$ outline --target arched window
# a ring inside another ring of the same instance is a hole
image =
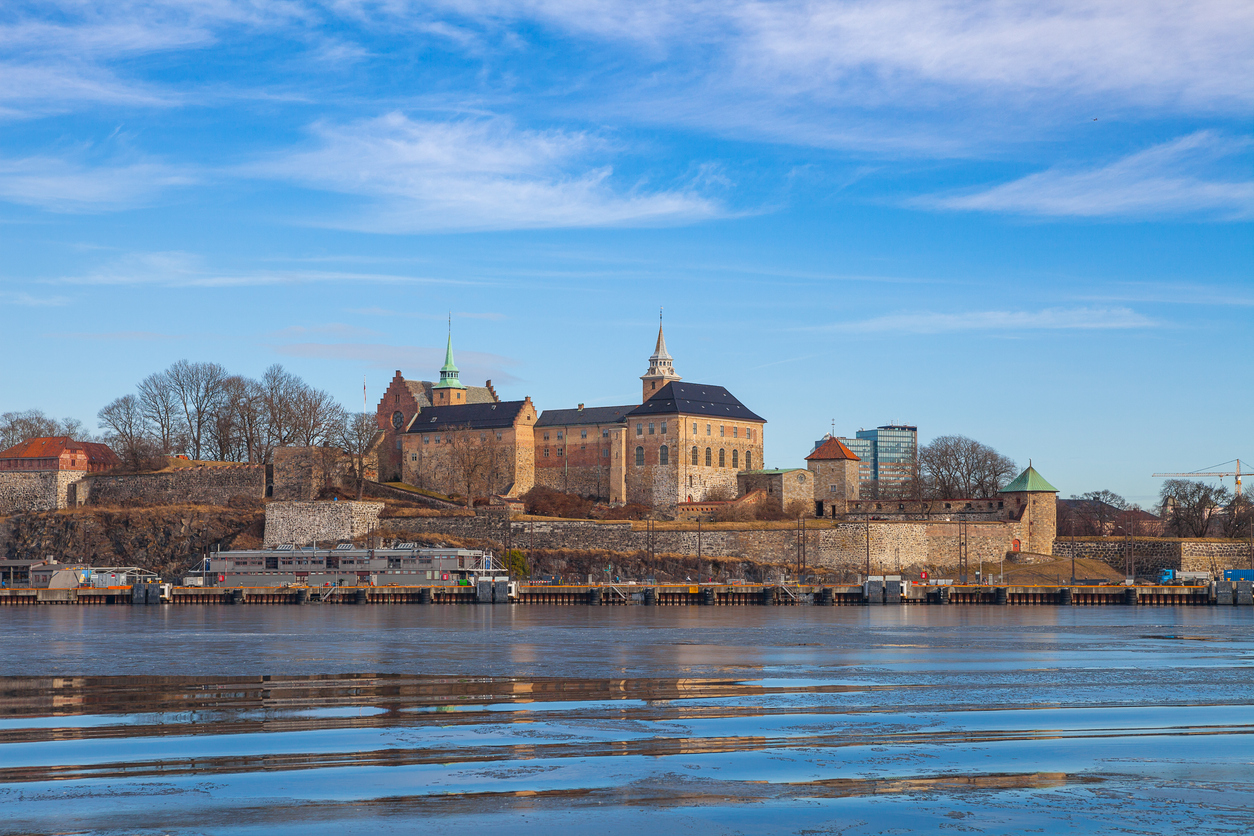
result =
[[[739,469],[739,462],[738,451],[733,450],[732,455],[732,465],[733,469]]]
[[[751,451],[746,451],[744,459],[744,468],[748,470],[752,469],[752,456]]]
[[[669,465],[669,453],[668,446],[662,445],[659,451],[659,465]]]
[[[719,468],[727,466],[726,465],[725,449],[720,449],[718,459],[718,464]]]
[[[705,452],[705,466],[712,466],[712,453],[711,448],[706,447]]]
[[[641,446],[637,446],[635,452],[635,460],[636,466],[644,466],[644,448]]]
[[[696,467],[699,463],[699,450],[697,446],[693,446],[691,452],[691,465]]]

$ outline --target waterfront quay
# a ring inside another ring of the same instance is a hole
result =
[[[0,606],[47,605],[178,605],[195,604],[252,605],[481,604],[635,606],[892,606],[919,605],[1066,606],[1253,606],[1250,582],[1217,582],[1201,585],[1009,585],[963,584],[928,586],[875,582],[848,585],[696,584],[586,584],[563,585],[495,582],[463,586],[349,586],[325,587],[172,586],[155,583],[103,588],[35,589],[0,589]]]

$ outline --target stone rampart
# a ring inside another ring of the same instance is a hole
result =
[[[79,500],[93,506],[120,507],[143,505],[196,504],[225,506],[232,498],[241,496],[263,499],[266,488],[266,469],[264,465],[242,465],[231,465],[190,467],[152,473],[92,475],[80,483]]]
[[[264,548],[284,544],[306,545],[316,542],[334,542],[364,537],[379,526],[379,516],[384,507],[384,503],[343,501],[277,501],[266,504]]]
[[[1133,555],[1136,574],[1140,576],[1155,575],[1164,569],[1178,569],[1188,571],[1221,571],[1225,569],[1247,568],[1251,567],[1251,547],[1249,541],[1164,538],[1136,538],[1133,542]],[[1054,555],[1068,559],[1072,557],[1099,560],[1120,571],[1124,571],[1127,551],[1127,539],[1120,537],[1087,537],[1083,538],[1059,538],[1054,541]]]
[[[0,514],[9,514],[30,511],[54,510],[66,507],[69,485],[82,479],[85,474],[81,471],[5,471],[0,473]]]
[[[701,530],[660,528],[653,533],[653,549],[657,552],[739,558],[770,563],[791,563],[798,558],[799,533],[794,526],[771,528],[755,526],[736,528],[721,525]],[[957,527],[918,522],[872,521],[870,527],[872,572],[906,570],[938,565],[954,565],[957,561]],[[633,552],[649,549],[649,532],[628,522],[614,523],[569,520],[513,520],[510,540],[514,548],[599,550]],[[805,557],[807,565],[854,573],[864,569],[867,559],[867,524],[851,522],[828,527],[808,527],[805,532]],[[395,531],[504,542],[506,524],[502,514],[471,517],[433,517],[388,519],[386,525]],[[1001,560],[1019,531],[1016,523],[973,523],[966,526],[969,560],[973,567],[981,558],[990,563]]]

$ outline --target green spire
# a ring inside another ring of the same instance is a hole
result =
[[[432,388],[448,388],[465,389],[464,385],[459,382],[459,371],[454,362],[451,335],[451,316],[450,318],[450,327],[444,364],[440,371],[440,380]]]
[[[998,493],[1030,492],[1050,492],[1057,493],[1058,489],[1050,485],[1029,463],[1029,467]]]

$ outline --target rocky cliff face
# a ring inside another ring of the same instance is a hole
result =
[[[37,512],[14,515],[0,522],[0,551],[10,559],[53,558],[59,561],[99,566],[138,566],[174,579],[182,575],[199,553],[216,548],[248,548],[260,545],[265,515],[258,502],[255,507],[171,506],[125,509],[104,509],[82,508],[51,512]]]

